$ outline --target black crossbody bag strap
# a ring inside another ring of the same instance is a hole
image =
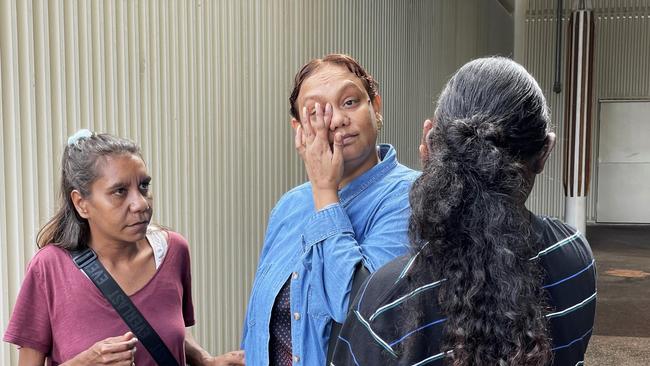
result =
[[[92,249],[88,248],[84,250],[71,252],[72,258],[77,267],[86,274],[118,313],[130,329],[151,355],[158,365],[171,366],[179,366],[178,362],[156,332],[104,267],[98,259],[95,252]]]

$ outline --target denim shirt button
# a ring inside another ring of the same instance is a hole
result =
[[[299,277],[299,276],[298,272],[293,272],[292,274],[292,278],[293,280],[297,280]]]
[[[293,315],[295,320],[300,320],[301,316],[300,317],[300,313],[296,312]]]
[[[293,359],[294,363],[298,363],[300,361],[300,357],[297,355],[293,355]]]

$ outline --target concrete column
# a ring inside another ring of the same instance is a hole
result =
[[[529,0],[515,0],[514,7],[514,52],[513,59],[518,62],[524,64],[524,59],[525,55],[527,34],[526,21],[526,13],[528,9],[528,4]]]
[[[566,198],[565,205],[565,220],[584,233],[586,222],[586,197],[589,190],[591,151],[592,100],[593,82],[593,59],[594,21],[592,11],[586,8],[583,2],[576,2],[569,21],[568,30],[566,74],[564,82],[565,103],[564,120],[564,164],[563,181]]]

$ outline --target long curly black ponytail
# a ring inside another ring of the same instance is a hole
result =
[[[437,278],[445,278],[438,292],[439,307],[445,316],[443,351],[449,351],[448,362],[453,365],[546,365],[551,357],[544,312],[544,296],[541,286],[542,274],[536,263],[528,260],[537,250],[531,230],[530,214],[524,205],[533,181],[527,163],[543,150],[549,128],[549,119],[545,99],[535,80],[516,62],[503,58],[484,58],[467,63],[453,76],[439,98],[433,130],[428,137],[429,156],[422,175],[413,185],[410,195],[412,211],[409,227],[409,234],[414,249],[420,253],[410,272],[414,275],[431,270]],[[420,314],[414,310],[408,324],[417,324]]]

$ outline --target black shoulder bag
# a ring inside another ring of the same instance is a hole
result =
[[[118,313],[130,329],[151,355],[158,365],[167,366],[178,366],[179,364],[170,351],[156,332],[104,267],[98,259],[96,254],[90,247],[84,250],[72,252],[72,258],[77,267],[86,274]]]

